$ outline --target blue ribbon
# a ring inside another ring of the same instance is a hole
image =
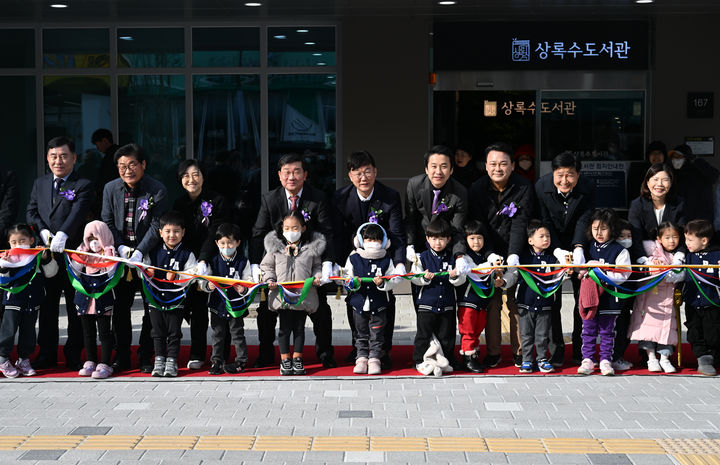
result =
[[[20,268],[18,270],[14,275],[5,277],[0,277],[0,285],[5,285],[13,282],[20,278],[34,269],[36,265],[36,260],[34,256],[32,261]]]

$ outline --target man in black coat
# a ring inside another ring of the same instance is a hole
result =
[[[128,144],[115,151],[115,163],[120,177],[108,183],[104,188],[101,220],[106,223],[113,235],[116,249],[119,255],[134,262],[142,262],[143,256],[148,254],[159,242],[159,217],[168,210],[169,200],[165,186],[145,173],[146,161],[143,148],[134,144]],[[135,295],[141,286],[141,279],[133,269],[130,281],[122,279],[115,288],[115,300],[112,317],[112,322],[116,343],[116,359],[113,365],[113,370],[118,371],[130,369],[130,351],[132,339],[131,309]],[[148,373],[152,370],[152,360],[153,345],[150,333],[151,328],[147,305],[144,301],[145,308],[139,342],[138,358],[141,372]]]
[[[596,205],[595,185],[594,180],[581,176],[581,161],[572,152],[563,152],[552,160],[552,172],[540,178],[535,186],[541,220],[550,230],[555,255],[561,263],[565,263],[567,258],[571,256],[574,264],[581,265],[585,263],[584,254],[584,246],[587,241],[587,233],[592,212]],[[556,367],[562,366],[564,359],[564,343],[560,313],[562,299],[558,299],[552,311],[552,331],[550,349],[552,353],[551,363]],[[573,361],[579,364],[582,359],[581,350],[582,342],[581,338],[582,322],[577,305],[579,289],[579,282],[574,273],[572,280],[575,300],[572,338],[573,348]]]
[[[518,265],[518,256],[527,245],[526,229],[529,220],[534,217],[534,188],[527,179],[514,172],[513,151],[509,144],[498,142],[487,147],[485,151],[487,176],[475,181],[470,189],[469,198],[473,200],[470,204],[469,218],[477,220],[486,225],[489,236],[486,240],[488,250],[507,259],[508,265]],[[487,322],[485,332],[488,351],[484,364],[490,367],[496,366],[500,362],[501,332],[502,293],[496,292],[488,304],[487,313]],[[511,346],[515,364],[519,367],[522,362],[518,310],[515,298],[515,286],[507,290],[507,306],[509,313]]]
[[[81,243],[87,215],[91,207],[93,192],[92,184],[89,180],[81,178],[73,171],[77,158],[73,141],[64,137],[55,137],[48,142],[46,156],[51,173],[45,175],[35,180],[26,212],[26,219],[39,233],[43,242],[52,252],[60,254],[66,248],[74,248]],[[64,351],[67,367],[76,371],[82,366],[80,356],[84,343],[81,324],[74,303],[75,291],[69,281],[62,258],[58,257],[59,272],[53,277],[45,280],[45,297],[40,307],[38,339],[39,353],[33,364],[37,368],[47,368],[57,365],[57,350],[59,338],[58,322],[60,298],[64,291],[66,310],[68,319],[67,340]]]
[[[278,163],[281,186],[263,195],[259,212],[253,229],[249,256],[254,282],[262,281],[259,267],[264,251],[264,239],[290,211],[295,210],[302,212],[306,216],[309,228],[324,235],[328,244],[323,257],[322,282],[330,284],[328,277],[332,275],[333,239],[332,219],[325,194],[304,183],[308,175],[307,167],[303,158],[297,154],[289,154],[282,156]],[[337,366],[334,357],[334,350],[332,346],[332,314],[326,298],[329,286],[322,285],[318,290],[320,304],[316,312],[310,314],[316,340],[316,354],[325,368],[333,368]],[[259,344],[259,355],[253,366],[258,367],[271,366],[275,364],[274,350],[275,329],[277,314],[269,310],[266,302],[261,302],[258,311],[257,321]]]
[[[388,253],[392,260],[397,274],[405,274],[405,232],[402,220],[402,209],[400,196],[398,192],[376,181],[377,171],[374,158],[368,151],[352,152],[347,164],[348,174],[352,184],[336,191],[333,197],[332,210],[334,229],[334,261],[342,266],[354,248],[353,241],[359,227],[369,222],[378,223],[386,230],[391,243]],[[390,304],[387,309],[387,323],[385,327],[385,343],[383,347],[384,354],[381,359],[382,369],[390,369],[392,365],[390,357],[395,318],[395,297],[390,291]],[[353,309],[348,303],[347,312],[352,334],[353,348],[355,339]],[[354,348],[349,357],[354,361]]]

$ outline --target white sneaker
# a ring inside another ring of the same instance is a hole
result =
[[[16,378],[19,374],[17,370],[9,359],[0,364],[0,371],[5,377],[10,378]]]
[[[663,370],[660,363],[657,359],[649,359],[647,363],[648,367],[649,372],[662,372]]]
[[[31,365],[29,359],[24,359],[20,358],[16,361],[15,366],[19,373],[24,376],[33,376],[37,374]]]
[[[200,360],[190,360],[187,364],[187,368],[190,369],[202,369],[204,364],[204,362]]]
[[[619,359],[611,363],[612,367],[615,371],[626,371],[632,368],[633,364],[630,362],[623,359]]]
[[[666,358],[660,360],[659,365],[663,370],[666,373],[674,373],[677,371],[670,360]]]
[[[606,376],[610,376],[615,375],[615,371],[612,366],[611,362],[608,360],[602,360],[599,365],[600,369],[602,375]]]
[[[593,360],[588,358],[584,358],[582,362],[577,371],[578,374],[587,375],[588,375],[592,374],[595,369],[595,366]]]
[[[353,370],[353,373],[358,374],[367,374],[368,372],[368,358],[366,357],[360,357],[356,359],[356,361],[355,366]]]

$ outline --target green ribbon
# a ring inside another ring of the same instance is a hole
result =
[[[710,299],[704,292],[702,288],[694,275],[694,274],[689,268],[688,271],[689,275],[690,274],[691,278],[699,291],[704,298],[714,306],[716,307],[720,307],[720,304],[717,303]]]
[[[32,275],[28,281],[24,284],[17,287],[8,287],[8,288],[0,286],[0,290],[1,289],[12,294],[17,294],[23,291],[33,280],[37,274],[39,270],[40,264],[42,257],[42,253],[38,253],[36,256],[36,263],[35,268]]]
[[[285,292],[282,285],[278,285],[279,293],[280,291],[281,298],[286,305],[300,305],[304,301],[312,287],[315,277],[310,277],[305,279],[298,300],[294,302],[288,302],[285,297]]]
[[[542,297],[547,298],[551,296],[557,292],[562,286],[561,284],[557,285],[553,290],[544,292],[540,290],[537,284],[530,274],[526,271],[518,268],[519,273],[529,288],[536,293]]]
[[[225,309],[232,317],[237,318],[245,316],[249,311],[249,307],[255,299],[256,295],[265,285],[261,285],[255,286],[253,290],[248,293],[244,298],[246,303],[241,307],[233,308],[229,300],[225,291],[216,285],[216,290],[223,294],[225,302]]]
[[[490,289],[489,294],[486,295],[481,287],[476,282],[469,278],[467,278],[471,287],[476,294],[481,298],[486,299],[490,298],[494,295],[495,289],[492,276],[488,280],[490,283]]]
[[[620,299],[626,299],[637,296],[646,292],[657,286],[664,278],[664,276],[658,278],[655,282],[651,283],[650,287],[642,291],[638,292],[627,293],[616,291],[605,286],[601,280],[597,276],[594,269],[589,269],[588,275],[592,280],[606,292],[611,295]]]
[[[147,300],[149,305],[158,310],[163,311],[170,311],[174,310],[183,305],[186,295],[186,293],[179,301],[177,304],[169,308],[164,306],[155,299],[152,294],[147,287],[145,279],[141,277],[143,293]],[[141,275],[143,273],[138,273]]]
[[[117,266],[111,279],[101,291],[95,292],[87,292],[83,285],[72,273],[69,268],[70,264],[68,262],[67,273],[71,284],[75,289],[76,291],[92,299],[97,299],[111,290],[117,285],[124,275],[124,271],[125,265],[121,261]]]

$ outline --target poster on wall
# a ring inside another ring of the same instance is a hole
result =
[[[710,157],[714,155],[714,137],[709,136],[703,137],[693,137],[685,136],[685,143],[691,148],[692,152],[695,156]]]
[[[582,175],[590,178],[595,181],[596,191],[596,206],[599,207],[621,209],[626,209],[628,204],[626,188],[626,181],[627,163],[620,161],[583,161],[582,166]]]

